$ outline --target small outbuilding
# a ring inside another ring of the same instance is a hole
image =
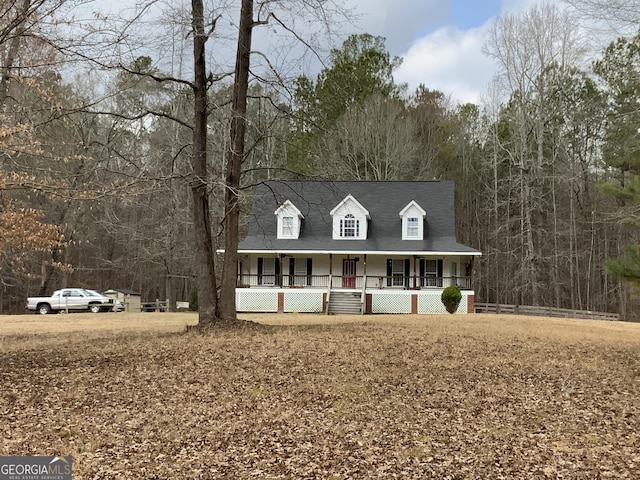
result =
[[[128,289],[118,288],[106,290],[103,294],[107,296],[123,303],[124,307],[124,311],[129,312],[141,312],[141,294]]]

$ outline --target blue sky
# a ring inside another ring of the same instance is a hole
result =
[[[464,30],[483,25],[489,19],[498,15],[501,8],[501,0],[450,0],[450,14],[449,21],[459,29]]]

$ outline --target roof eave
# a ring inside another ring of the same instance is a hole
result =
[[[363,255],[406,255],[429,256],[448,256],[459,255],[482,256],[482,253],[478,251],[426,251],[422,250],[410,251],[373,251],[351,250],[302,250],[280,249],[239,249],[237,254],[313,254],[320,255],[337,254],[350,255],[354,254]],[[218,249],[216,253],[224,253],[224,249]]]

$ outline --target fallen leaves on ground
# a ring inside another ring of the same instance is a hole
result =
[[[327,325],[281,326],[262,331],[107,336],[7,352],[1,358],[0,428],[3,440],[1,455],[73,455],[74,479],[351,479],[434,478],[443,479],[560,478],[565,479],[640,478],[640,342],[603,342],[513,330],[506,334],[498,327],[456,329],[454,322],[474,322],[469,318],[440,317],[410,324],[379,321]],[[446,329],[436,322],[449,322]]]

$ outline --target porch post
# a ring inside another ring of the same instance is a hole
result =
[[[413,288],[416,289],[417,287],[416,276],[417,278],[417,261],[418,257],[419,256],[415,255],[413,257],[414,262],[413,263]]]
[[[284,292],[278,292],[278,313],[284,313]]]
[[[470,256],[470,257],[465,263],[465,276],[471,278],[473,274],[474,265],[475,261],[475,256]]]
[[[329,257],[329,283],[328,288],[330,292],[330,289],[331,291],[333,279],[332,281],[333,276],[332,265],[333,261],[332,260],[333,256],[330,252]]]
[[[366,290],[367,280],[367,254],[364,254],[363,257],[363,292],[367,291]]]

